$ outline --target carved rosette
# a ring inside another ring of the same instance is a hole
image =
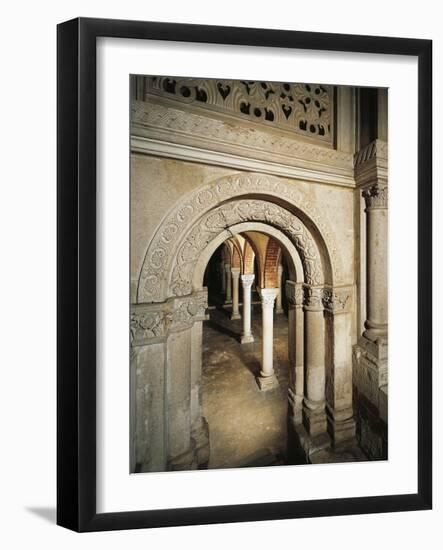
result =
[[[221,231],[229,226],[233,219],[226,207],[222,212],[215,207],[220,204],[246,194],[265,194],[280,198],[309,214],[310,219],[314,222],[325,240],[332,263],[334,278],[339,279],[341,275],[337,250],[333,237],[320,211],[301,191],[283,181],[273,177],[254,174],[246,175],[242,174],[223,178],[212,185],[208,185],[194,192],[171,211],[154,236],[147,251],[140,275],[138,289],[138,302],[161,302],[171,292],[168,286],[168,274],[173,268],[172,264],[176,258],[178,246],[184,234],[188,234],[186,250],[181,251],[183,261],[205,247],[204,238],[208,236],[208,232],[199,230],[197,222],[205,212],[208,217],[207,222],[214,231]],[[280,219],[285,223],[290,219],[292,223],[288,227],[299,244],[299,248],[306,250],[305,261],[308,272],[313,270],[312,255],[305,236],[297,229],[301,223],[299,219],[288,211],[270,202],[264,202],[267,206],[267,213],[278,222],[279,216],[275,214],[281,213]],[[249,218],[247,211],[242,210],[239,220],[243,221],[248,219],[267,222],[267,218],[262,218],[256,213],[251,212]],[[181,293],[188,294],[192,290],[189,286]]]
[[[303,299],[304,295],[303,290],[303,285],[300,283],[295,283],[292,281],[286,281],[286,297],[290,307],[301,307],[303,304]]]
[[[349,312],[351,307],[352,301],[352,287],[337,287],[333,288],[325,288],[323,295],[323,303],[325,310],[329,312],[334,314],[345,313]]]
[[[376,184],[364,190],[362,194],[365,200],[366,206],[367,209],[376,208],[382,208],[386,209],[388,206],[388,188],[386,185]]]
[[[205,289],[187,296],[171,299],[161,304],[136,304],[132,306],[130,329],[132,346],[138,346],[160,341],[168,336],[169,333],[184,330],[190,327],[194,322],[204,320],[207,306],[207,290]]]

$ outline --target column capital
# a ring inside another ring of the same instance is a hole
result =
[[[293,307],[301,307],[303,304],[303,283],[297,283],[288,280],[286,283],[286,296],[290,306]]]
[[[381,183],[376,183],[363,190],[362,194],[366,204],[366,210],[375,208],[386,209],[388,206],[388,185]]]
[[[255,278],[255,275],[253,274],[245,274],[241,275],[242,284],[243,288],[250,288]]]
[[[231,267],[231,273],[234,278],[236,278],[240,277],[240,268],[238,267]]]
[[[345,287],[332,287],[324,288],[323,297],[323,303],[325,310],[333,314],[348,313],[350,309],[352,302],[353,289],[350,285]]]
[[[231,264],[227,263],[225,263],[224,266],[226,273],[229,273],[231,269]]]
[[[279,289],[277,288],[262,288],[264,289],[260,289],[260,294],[262,305],[262,307],[266,308],[272,308],[274,307],[275,297],[276,299],[278,292],[279,294]]]
[[[303,303],[305,310],[312,311],[323,311],[323,300],[324,286],[314,286],[304,285],[303,290]]]

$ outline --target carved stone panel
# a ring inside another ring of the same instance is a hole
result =
[[[226,113],[251,122],[274,126],[327,143],[332,143],[333,129],[333,87],[320,84],[280,83],[260,81],[250,81],[184,78],[180,77],[145,77],[145,96],[161,96],[178,103],[190,104],[199,108]]]

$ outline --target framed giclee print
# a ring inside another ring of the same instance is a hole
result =
[[[58,27],[58,524],[79,531],[87,531],[429,509],[431,505],[431,41],[421,40],[126,21],[76,19]]]

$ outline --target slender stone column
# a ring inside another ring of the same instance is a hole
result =
[[[332,382],[327,385],[326,396],[326,404],[328,427],[328,431],[335,447],[346,441],[354,440],[356,430],[353,415],[352,380],[352,306],[353,288],[349,286],[344,287],[326,288],[324,294],[325,320],[327,328],[327,333],[330,339],[327,369],[327,376]]]
[[[273,317],[274,303],[278,292],[278,288],[265,288],[260,290],[262,306],[262,367],[257,382],[261,390],[269,390],[279,385],[273,369]]]
[[[232,280],[232,301],[233,307],[232,309],[231,320],[235,320],[241,318],[239,311],[239,286],[240,268],[231,268]]]
[[[225,264],[226,285],[226,294],[225,303],[231,303],[232,301],[231,288],[232,290],[231,279],[232,281],[231,269],[231,265],[229,264]]]
[[[366,203],[367,225],[367,317],[365,323],[365,329],[364,336],[370,340],[374,341],[378,338],[387,337],[388,315],[387,274],[388,215],[388,189],[386,185],[375,184],[362,192]]]
[[[222,293],[226,293],[226,284],[225,265],[223,261],[220,264],[220,269],[221,285],[221,289]]]
[[[290,417],[295,425],[302,424],[302,407],[304,387],[304,367],[303,363],[304,359],[303,330],[304,323],[303,314],[303,290],[302,283],[296,283],[292,281],[286,281],[286,294],[288,302],[288,320],[289,330],[288,335],[289,375],[288,396]]]
[[[305,287],[305,303],[304,307],[305,327],[304,335],[305,339],[305,394],[303,402],[303,423],[310,436],[316,436],[326,432],[325,393],[325,334],[323,306],[323,287]]]
[[[242,344],[255,342],[251,330],[251,290],[252,284],[254,280],[254,274],[246,274],[241,276],[243,293],[243,331],[241,339]]]
[[[278,266],[278,274],[277,272],[278,280],[278,287],[279,291],[276,300],[276,314],[282,314],[284,311],[282,305],[282,279],[283,267],[280,263]]]

